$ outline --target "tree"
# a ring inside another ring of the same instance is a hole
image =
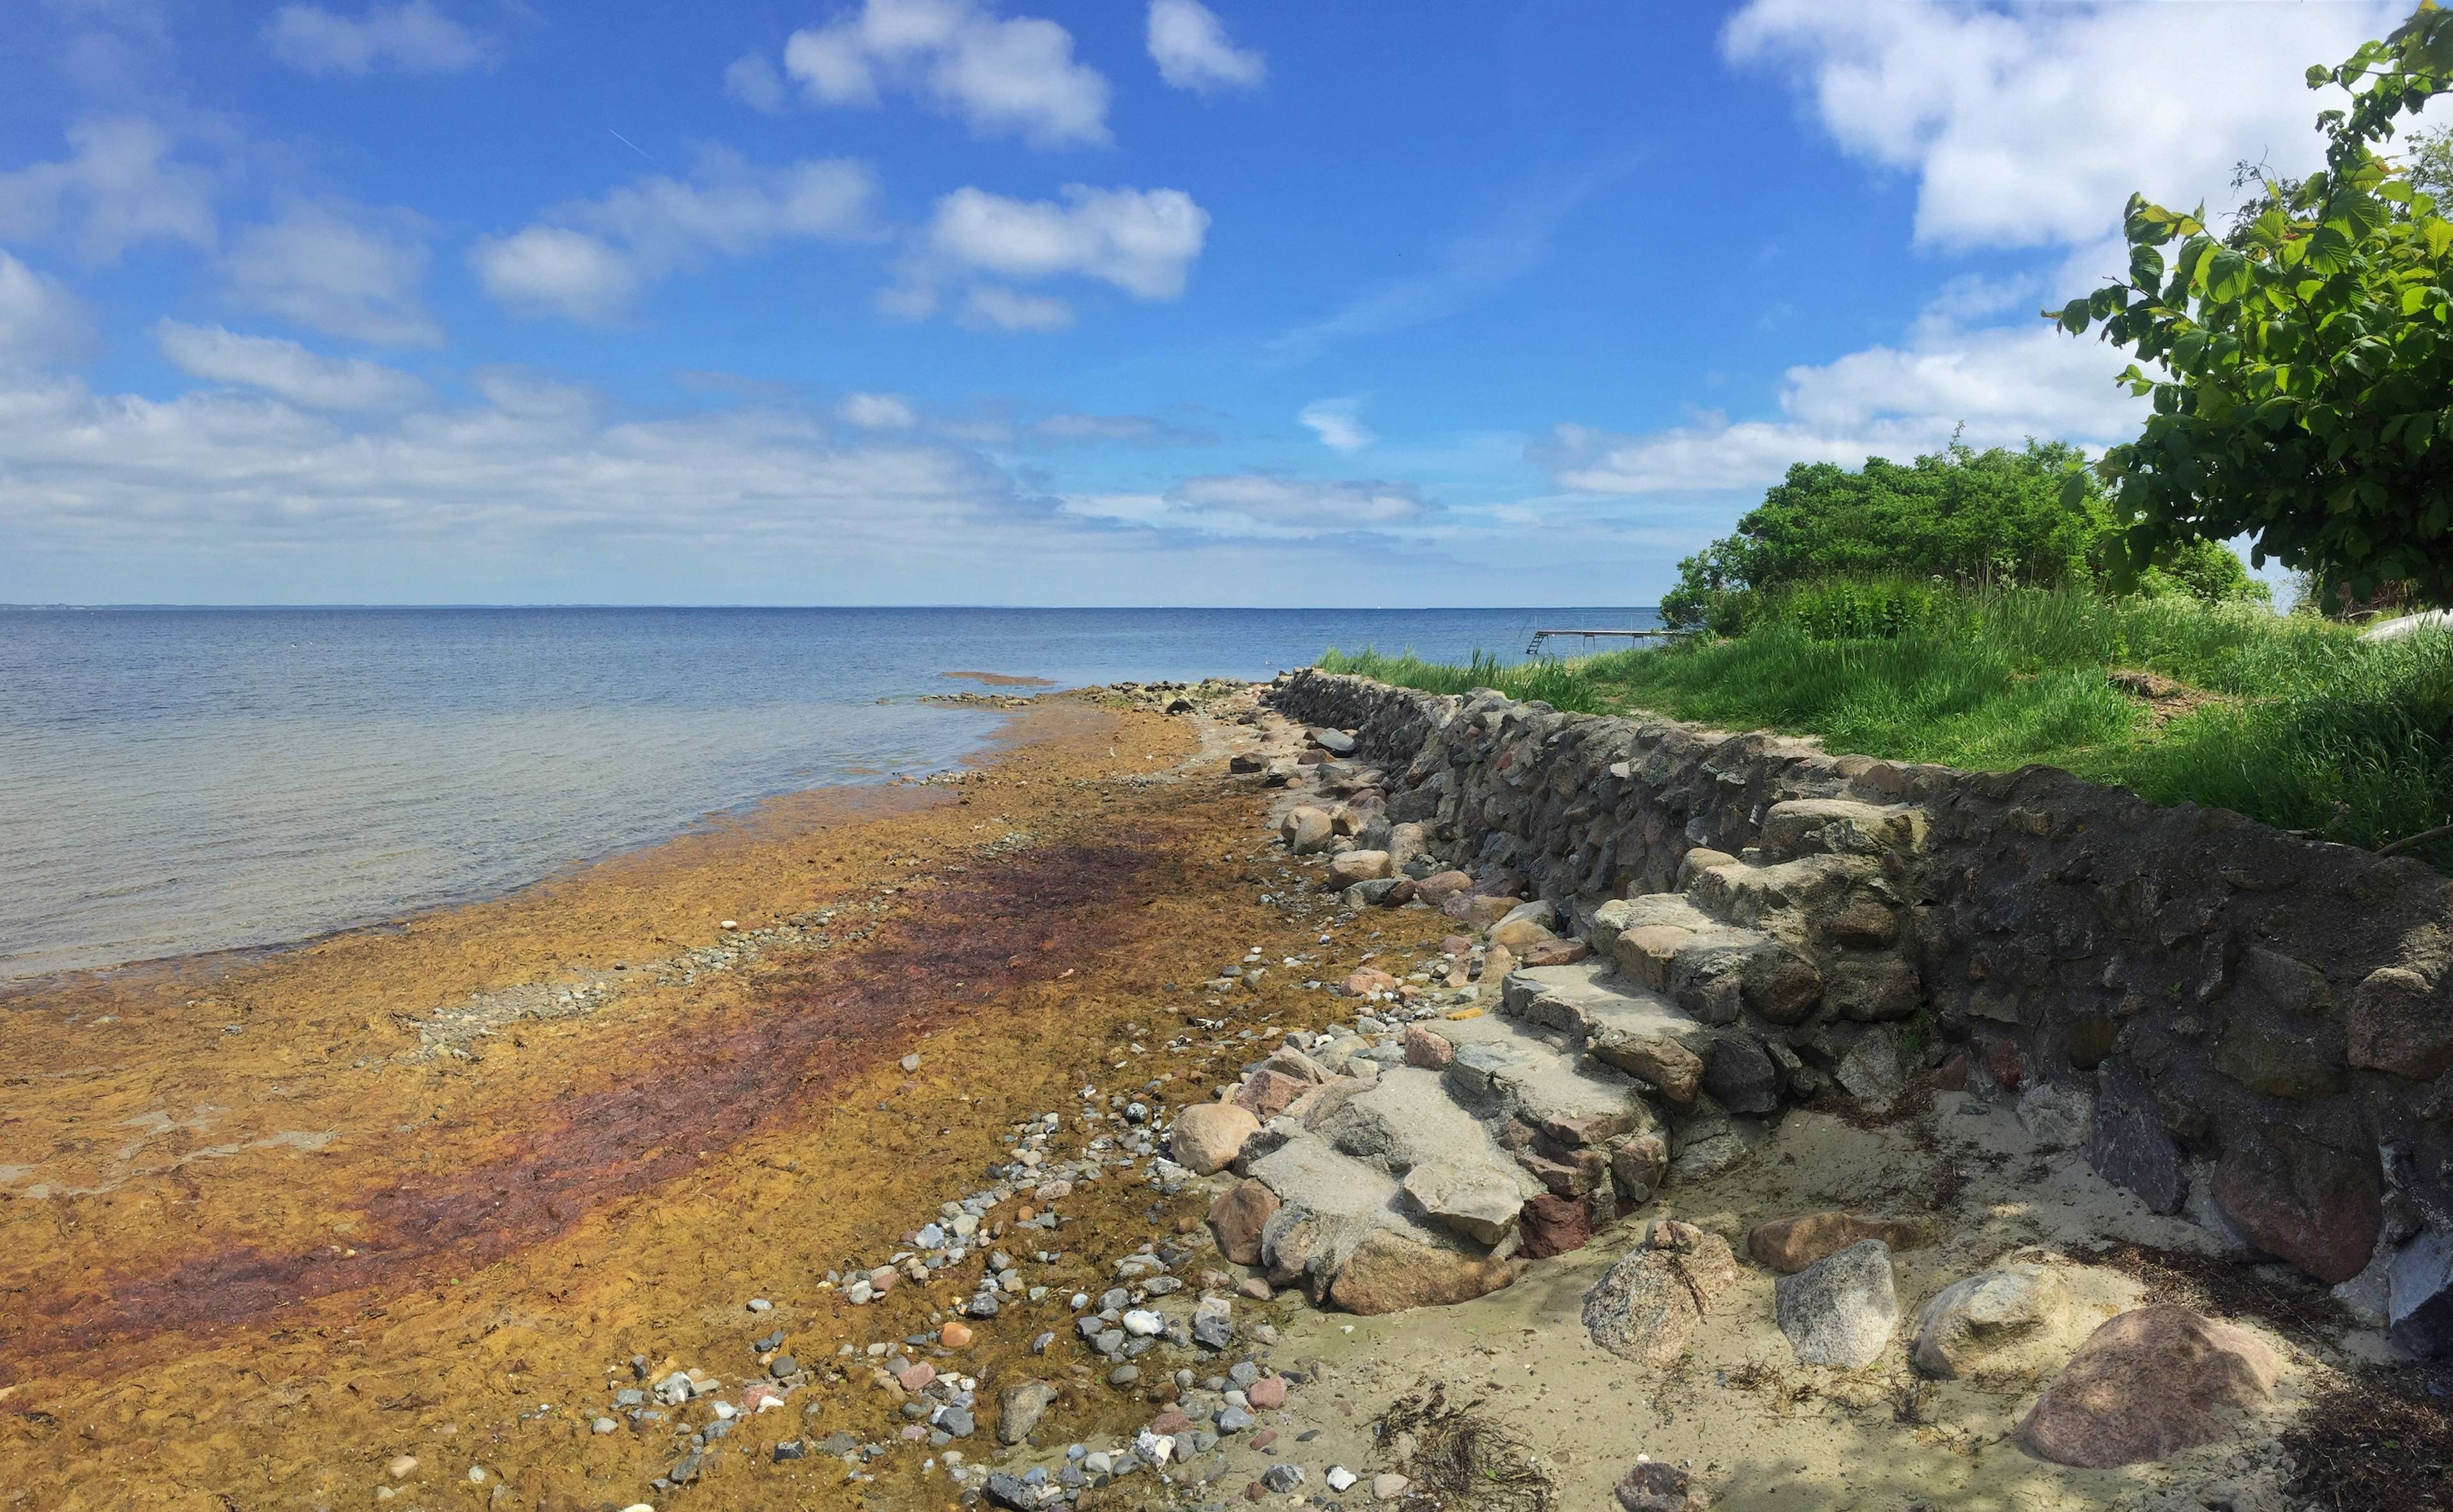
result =
[[[2130,274],[2047,314],[2075,335],[2101,322],[2104,338],[2135,353],[2121,381],[2154,405],[2138,440],[2110,448],[2095,468],[2120,527],[2107,541],[2107,565],[2126,582],[2184,542],[2251,537],[2255,558],[2317,571],[2361,595],[2398,580],[2431,603],[2453,598],[2453,296],[2445,286],[2453,229],[2436,208],[2453,155],[2442,137],[2423,137],[2406,163],[2380,151],[2406,116],[2453,80],[2453,16],[2428,0],[2385,41],[2367,43],[2338,68],[2309,70],[2310,88],[2343,90],[2349,103],[2317,117],[2327,143],[2325,168],[2298,182],[2270,181],[2252,217],[2223,237],[2208,230],[2201,209],[2179,213],[2133,194],[2124,213]],[[2075,468],[2068,485],[2075,502],[2093,481]]]

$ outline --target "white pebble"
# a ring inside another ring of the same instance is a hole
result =
[[[1360,1478],[1353,1472],[1342,1465],[1333,1465],[1326,1472],[1326,1480],[1332,1490],[1341,1493],[1354,1485]]]

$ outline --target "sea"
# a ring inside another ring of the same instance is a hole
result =
[[[26,608],[0,611],[0,982],[300,940],[516,888],[588,861],[659,841],[785,792],[941,770],[981,747],[1000,723],[993,712],[924,704],[921,696],[979,687],[943,674],[964,670],[1045,678],[1057,686],[1224,675],[1259,680],[1315,661],[1325,648],[1401,650],[1460,662],[1478,650],[1520,661],[1534,627],[1648,628],[1652,609],[368,608]]]

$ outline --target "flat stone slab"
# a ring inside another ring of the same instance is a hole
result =
[[[1499,1016],[1450,1022],[1443,1030],[1456,1046],[1456,1055],[1443,1075],[1452,1092],[1582,1144],[1596,1129],[1623,1120],[1628,1127],[1645,1127],[1650,1120],[1637,1083],[1623,1073],[1584,1064],[1580,1050],[1560,1034],[1545,1032],[1526,1023]]]
[[[1587,1041],[1604,1031],[1624,1038],[1666,1038],[1700,1055],[1710,1044],[1711,1032],[1665,996],[1620,977],[1608,963],[1595,960],[1565,966],[1523,968],[1510,974],[1503,985],[1503,1012],[1532,1024]]]

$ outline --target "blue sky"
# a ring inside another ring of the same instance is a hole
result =
[[[2033,318],[2118,264],[2111,238],[2126,192],[2218,201],[2236,159],[2303,168],[2316,154],[2303,70],[2390,28],[2393,5],[1821,3],[1292,6],[885,0],[709,7],[469,0],[242,6],[158,0],[17,0],[0,70],[0,601],[1526,605],[1648,602],[1791,463],[2053,435],[2102,446],[2135,428],[2109,352]]]

